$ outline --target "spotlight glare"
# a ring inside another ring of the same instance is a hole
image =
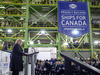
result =
[[[99,43],[98,41],[94,41],[94,43],[95,45]]]
[[[43,30],[42,29],[41,34],[45,34],[45,31]]]
[[[37,40],[38,44],[41,44],[40,40]]]
[[[34,42],[32,41],[30,41],[30,45],[34,44]]]
[[[49,43],[52,44],[52,42]]]
[[[1,32],[4,30],[0,29]]]
[[[22,30],[19,31],[22,32]]]
[[[2,17],[0,17],[0,19],[5,19]]]
[[[79,33],[79,31],[75,30],[73,30],[72,33],[74,35],[78,35]]]
[[[64,45],[68,45],[67,41],[66,43],[65,41]]]
[[[9,29],[8,32],[11,33],[12,31],[13,30]]]

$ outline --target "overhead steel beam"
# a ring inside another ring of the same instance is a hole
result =
[[[55,44],[54,40],[52,40],[47,34],[46,36]]]
[[[0,29],[25,29],[25,27],[2,27],[1,25]]]
[[[38,30],[42,29],[49,30],[58,30],[58,27],[27,27],[30,29]]]
[[[54,15],[56,14],[54,13],[53,13],[48,17],[46,18],[48,19]],[[46,20],[45,18],[43,22],[47,21]]]
[[[52,31],[54,30],[50,31],[50,30],[46,32],[51,33],[58,33],[58,31]],[[39,30],[35,31],[37,30],[33,31],[30,30],[29,32],[35,32],[33,33],[37,32],[36,33],[40,31],[42,30]]]
[[[9,39],[13,40],[20,39],[24,39],[24,37],[0,37],[0,39],[5,40]]]
[[[60,55],[61,51],[61,34],[62,33],[58,32],[58,57],[62,58],[61,57]]]
[[[29,47],[56,47],[58,45],[56,44],[34,44]]]
[[[29,42],[36,38],[36,37],[40,32],[40,31],[30,40],[29,41]]]
[[[55,41],[55,39],[46,31],[45,31],[50,37],[51,38]]]
[[[2,11],[3,13],[3,10],[7,9],[9,6],[8,4],[8,6],[1,10],[0,13],[0,15]]]
[[[44,39],[44,40],[49,38],[47,37],[40,37],[37,39]],[[32,37],[31,36],[31,38],[32,38]],[[56,38],[55,37],[55,39],[56,39]]]
[[[74,49],[75,49],[75,48],[71,41],[64,35],[64,39],[65,37]],[[63,38],[63,37],[62,36],[62,38]]]
[[[35,17],[39,19],[39,18],[35,13],[31,12]],[[39,20],[44,21],[42,19]]]
[[[73,51],[71,52],[75,51],[73,52],[80,51],[92,51],[89,49],[82,49],[84,50],[76,49],[63,49],[61,48],[62,51]]]
[[[29,13],[29,0],[27,0],[26,3],[26,14],[25,27],[25,39],[24,48],[27,49],[28,48],[27,44],[28,40],[28,25]]]
[[[85,58],[80,52],[76,52],[82,57]]]
[[[30,26],[32,25],[41,19],[44,18],[56,27],[56,25],[55,25],[44,16],[46,16],[50,13],[57,8],[57,6],[44,15],[42,15],[36,10],[30,6],[30,8],[36,12],[41,16],[43,17],[41,17],[32,24]]]
[[[40,6],[45,7],[54,7],[58,5],[56,4],[36,4],[28,3],[32,6],[38,6],[42,7]]]
[[[18,5],[23,6],[21,5],[26,5],[26,3],[6,3],[0,2],[0,5]]]
[[[0,16],[5,16],[3,17],[7,16],[18,17],[25,17],[25,15],[10,15],[12,14],[8,15],[0,14]]]
[[[89,18],[90,30],[90,37],[91,49],[91,57],[94,58],[94,50],[93,45],[93,41],[92,28],[91,18],[90,7],[90,0],[87,0],[88,6],[88,10]]]

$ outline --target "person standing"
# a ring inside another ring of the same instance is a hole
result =
[[[23,51],[21,47],[22,41],[23,40],[19,39],[16,41],[16,43],[13,48],[12,56],[11,61],[11,71],[13,71],[12,75],[19,75],[19,71],[23,71],[23,63],[22,56],[27,54],[28,53],[23,53]]]

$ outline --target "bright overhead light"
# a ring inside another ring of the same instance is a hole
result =
[[[52,41],[49,43],[52,44],[54,42]]]
[[[74,35],[78,35],[79,33],[79,31],[77,30],[73,30],[72,33]]]
[[[36,35],[40,35],[42,34],[38,34]],[[48,35],[50,34],[46,34],[44,35]]]
[[[32,41],[30,41],[30,45],[34,44],[34,42]]]
[[[5,19],[2,17],[0,17],[0,19]]]
[[[6,8],[2,5],[0,5],[0,8]]]
[[[37,39],[38,44],[41,44],[39,39],[38,41]]]
[[[94,43],[95,45],[99,43],[99,41],[94,41]]]
[[[62,45],[68,45],[68,43],[66,42]]]
[[[8,32],[11,33],[13,31],[10,29],[8,29]]]
[[[0,31],[3,31],[1,28]]]
[[[43,30],[42,29],[41,34],[45,34],[45,31]]]
[[[52,42],[49,43],[52,44]]]
[[[74,42],[77,43],[79,41],[77,40]]]
[[[21,9],[26,9],[26,7],[24,6],[22,6]]]
[[[25,19],[21,17],[20,20],[24,20]]]
[[[37,42],[40,42],[40,40],[37,40]]]
[[[100,33],[99,32],[95,32],[95,35],[100,35]]]
[[[22,32],[22,30],[19,31]]]
[[[0,7],[1,8],[6,8],[4,7]]]

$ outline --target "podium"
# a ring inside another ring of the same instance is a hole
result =
[[[10,71],[9,69],[10,63],[10,54],[12,53],[5,51],[1,51],[0,49],[0,75],[9,75]]]
[[[40,52],[35,52],[31,53],[27,55],[26,56],[25,71],[25,75],[29,75],[29,68],[31,69],[31,74],[30,75],[35,75],[35,63],[37,63],[37,54]],[[31,64],[30,68],[29,65],[29,64]]]

